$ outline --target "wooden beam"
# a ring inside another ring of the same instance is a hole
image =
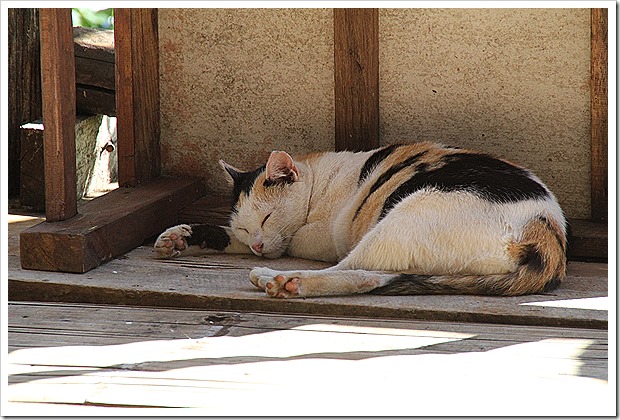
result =
[[[374,149],[379,146],[379,53],[378,30],[378,9],[334,9],[334,59],[335,93],[335,149],[357,151]]]
[[[607,9],[591,9],[591,72],[590,93],[591,125],[591,217],[593,221],[602,221],[607,220],[608,200],[608,156],[607,152],[608,132],[608,99],[607,95],[608,71],[607,36],[608,36]]]
[[[160,148],[159,139],[160,133],[159,110],[159,70],[157,9],[115,9],[115,18],[116,98],[118,145],[118,174],[120,186],[135,186],[160,176]]]
[[[41,91],[39,9],[29,8],[8,8],[8,76],[9,80],[7,88],[8,99],[8,196],[19,196],[21,182],[20,178],[21,134],[20,125],[42,118],[42,102]]]
[[[116,116],[115,90],[115,66],[114,31],[110,30],[81,27],[73,27],[74,38],[77,91],[76,96],[76,104],[78,114],[94,115],[101,114],[112,116]]]
[[[51,222],[69,219],[77,214],[75,127],[76,115],[74,50],[71,17],[71,9],[54,9],[42,8],[40,12],[41,70],[43,105],[43,118],[45,127],[44,142],[44,154],[46,181],[46,219]]]
[[[194,179],[175,179],[159,178],[145,185],[134,188],[120,188],[95,199],[80,207],[80,214],[70,220],[52,223],[44,222],[22,232],[20,236],[20,257],[22,268],[27,269],[83,273],[142,244],[144,240],[177,223],[179,209],[195,201],[204,194],[204,187],[201,181]]]
[[[581,260],[590,261],[607,262],[608,258],[608,225],[604,222],[593,222],[589,220],[569,219],[569,224],[571,228],[571,234],[569,241],[568,256],[569,260]]]

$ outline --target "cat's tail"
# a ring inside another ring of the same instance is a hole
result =
[[[436,276],[409,274],[401,274],[397,275],[385,284],[369,292],[373,294],[386,295],[455,294],[514,296],[551,291],[556,288],[566,276],[566,236],[563,229],[556,223],[546,218],[542,217],[528,223],[520,240],[508,246],[508,252],[518,263],[517,269],[513,272],[504,274],[484,275],[448,275]]]

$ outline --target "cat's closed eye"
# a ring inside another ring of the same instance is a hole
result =
[[[244,231],[244,232],[249,234],[249,231],[245,228],[236,228],[239,230]]]
[[[265,223],[269,218],[271,215],[271,213],[270,213],[266,215],[263,220],[261,224],[261,227],[263,227]]]

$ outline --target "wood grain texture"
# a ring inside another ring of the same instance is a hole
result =
[[[26,269],[83,273],[138,246],[147,238],[159,233],[177,222],[177,210],[194,201],[204,193],[204,187],[200,181],[191,179],[184,180],[160,178],[145,185],[130,189],[123,188],[112,191],[87,203],[81,207],[79,216],[67,221],[52,223],[45,222],[28,229],[20,234],[20,258],[22,267]]]
[[[608,139],[608,98],[607,94],[608,78],[608,61],[607,42],[608,30],[607,9],[591,9],[591,70],[590,93],[591,127],[591,216],[593,221],[602,221],[607,220],[608,206],[608,155],[607,151]]]
[[[39,25],[39,10],[31,8],[8,8],[8,52],[9,56],[8,65],[8,195],[10,196],[20,195],[20,125],[42,118],[42,111]]]
[[[27,124],[21,129],[20,166],[20,205],[29,207],[35,211],[45,212],[45,183],[44,160],[44,132],[42,122],[39,120],[37,124]]]
[[[608,257],[608,224],[604,222],[594,222],[587,220],[571,219],[569,222],[572,230],[572,234],[570,239],[568,253],[569,259],[576,260],[582,259],[597,261],[607,261]]]
[[[151,243],[128,252],[122,259],[115,259],[91,271],[87,277],[62,273],[43,273],[20,269],[18,258],[9,255],[9,298],[13,300],[27,300],[102,303],[108,304],[252,311],[330,316],[361,316],[377,318],[419,319],[439,321],[480,322],[504,324],[606,329],[608,324],[608,313],[604,306],[607,289],[607,264],[569,262],[568,277],[559,288],[550,294],[503,298],[480,296],[390,296],[358,295],[285,300],[269,298],[249,282],[248,273],[253,267],[266,266],[276,270],[319,269],[329,267],[328,263],[290,258],[268,260],[250,255],[235,255],[215,254],[171,260],[155,260]],[[600,297],[601,310],[553,306],[552,301],[574,300],[578,304],[581,299]],[[538,306],[542,301],[550,305]]]
[[[299,411],[297,398],[292,403],[264,404],[265,395],[303,388],[305,397],[322,403],[304,408],[304,414],[334,414],[329,402],[335,403],[348,414],[386,414],[386,399],[390,399],[390,414],[412,414],[426,403],[436,415],[441,413],[441,405],[432,400],[445,398],[438,389],[450,391],[452,403],[459,398],[464,402],[453,407],[462,416],[472,399],[489,394],[514,416],[516,408],[510,401],[524,387],[544,390],[545,398],[539,399],[553,409],[567,409],[566,393],[578,395],[574,405],[591,410],[603,403],[608,375],[608,340],[606,331],[575,329],[357,318],[302,316],[224,311],[127,307],[123,306],[18,302],[8,302],[8,401],[15,402],[104,405],[103,414],[112,407],[191,407],[207,409],[204,414],[241,414],[245,406],[249,415],[278,415]],[[370,388],[375,398],[360,399],[351,397]],[[415,411],[406,395],[416,398]]]
[[[77,113],[91,115],[103,114],[116,117],[115,88],[115,67],[114,34],[112,30],[78,27],[73,27],[77,87],[76,98]]]
[[[46,217],[49,222],[68,220],[77,214],[76,181],[76,154],[75,133],[76,113],[75,96],[76,92],[73,35],[71,25],[71,9],[40,9],[41,47],[41,69],[43,104],[43,118],[45,127],[44,140],[44,152],[46,183]]]
[[[118,120],[118,174],[120,186],[136,186],[159,176],[161,172],[160,152],[159,91],[159,64],[157,14],[157,9],[115,9],[116,86],[116,105]]]
[[[335,147],[337,151],[344,150],[360,151],[373,149],[379,146],[379,71],[378,9],[334,9],[334,53],[335,99]]]

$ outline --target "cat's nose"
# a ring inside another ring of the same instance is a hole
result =
[[[251,248],[259,254],[261,254],[263,249],[264,244],[261,242],[259,242],[252,245]]]

